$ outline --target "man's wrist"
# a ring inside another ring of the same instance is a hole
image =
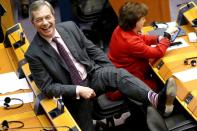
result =
[[[171,36],[168,32],[164,32],[164,36],[163,34],[164,37],[169,39],[170,40],[171,40]]]

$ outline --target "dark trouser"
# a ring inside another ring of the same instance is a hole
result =
[[[80,100],[74,99],[76,100],[66,98],[62,98],[64,99],[64,102],[69,111],[76,122],[82,131],[94,131],[92,116],[92,107],[93,109],[92,102],[93,104],[92,100],[85,100],[81,98]]]
[[[90,79],[90,85],[95,91],[97,95],[100,94],[104,93],[111,90],[117,90],[117,89],[124,95],[128,98],[130,98],[134,100],[136,100],[145,104],[149,104],[148,96],[148,92],[150,89],[149,87],[140,80],[134,76],[130,74],[130,73],[123,69],[118,69],[112,66],[107,66],[109,67],[100,68],[95,71]]]

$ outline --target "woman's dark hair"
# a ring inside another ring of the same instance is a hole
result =
[[[143,17],[147,15],[148,11],[148,7],[144,4],[143,3],[131,2],[127,2],[120,8],[119,13],[119,25],[123,30],[127,31],[134,28],[135,27],[137,22]]]

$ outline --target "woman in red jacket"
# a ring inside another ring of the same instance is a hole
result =
[[[157,58],[163,57],[165,53],[167,48],[169,47],[170,43],[171,34],[173,34],[178,29],[175,27],[171,27],[166,30],[164,34],[164,36],[150,36],[141,34],[141,31],[143,27],[146,20],[145,18],[146,14],[147,16],[148,10],[147,6],[141,3],[136,3],[128,2],[123,5],[119,11],[119,24],[114,31],[112,35],[109,47],[108,57],[117,68],[123,68],[143,81],[148,85],[155,91],[159,91],[156,89],[158,89],[156,83],[153,78],[152,80],[149,75],[150,68],[149,63],[149,59],[152,58],[156,59]],[[108,93],[107,95],[110,99],[115,100],[121,98],[121,94],[117,91],[116,92]],[[151,45],[155,45],[154,47]]]

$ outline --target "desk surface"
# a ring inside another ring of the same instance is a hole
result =
[[[17,131],[24,131],[24,127],[25,128],[29,131],[34,131],[43,129],[45,127],[50,127],[52,126],[49,120],[46,116],[47,115],[42,115],[36,116],[36,115],[33,110],[32,105],[32,103],[27,103],[29,104],[25,104],[21,107],[20,108],[7,110],[2,107],[0,109],[0,120],[1,124],[4,120],[11,121],[20,121],[24,123],[24,125],[23,129],[17,129]],[[19,126],[19,124],[9,124],[9,128],[13,128],[17,126]]]
[[[20,121],[24,123],[24,128],[26,128],[29,130],[27,131],[31,131],[40,130],[44,128],[42,127],[51,127],[52,125],[46,115],[41,115],[37,116],[34,111],[33,109],[34,103],[27,103],[22,106],[18,108],[14,109],[10,109],[8,110],[3,107],[0,107],[0,122],[1,124],[4,120],[11,121]],[[32,90],[28,89],[30,90],[21,90],[13,92],[12,93],[0,94],[0,96],[12,94],[24,93],[25,92],[29,92]],[[17,126],[19,126],[19,124],[12,124],[8,126],[11,128]],[[17,129],[17,131],[24,131],[24,129]],[[39,127],[37,128],[32,128],[34,127]]]
[[[56,100],[52,99],[49,99],[45,98],[47,99],[42,99],[40,102],[40,106],[43,110],[43,113],[40,115],[36,115],[36,113],[34,111],[34,107],[35,103],[34,102],[25,104],[22,106],[18,108],[14,109],[5,109],[4,107],[0,107],[0,122],[1,124],[4,120],[11,121],[20,121],[24,123],[24,127],[20,130],[30,130],[34,131],[35,130],[40,130],[45,128],[43,127],[52,127],[52,124],[56,129],[58,131],[63,131],[68,130],[68,127],[72,128],[76,128],[80,131],[80,129],[74,120],[69,112],[65,106],[64,108],[64,112],[56,117],[54,118],[52,118],[49,114],[49,112],[56,108]],[[21,90],[9,93],[4,94],[0,94],[0,96],[15,94],[33,91],[30,89],[27,90]],[[34,82],[29,83],[34,89],[36,86]],[[34,90],[35,92],[36,93],[40,93],[38,92]],[[9,127],[12,128],[12,125]],[[1,126],[0,129],[1,131]]]

